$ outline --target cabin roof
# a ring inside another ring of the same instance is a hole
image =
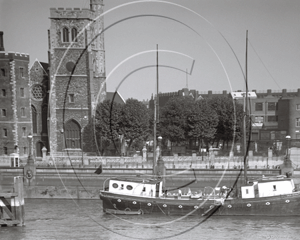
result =
[[[289,178],[267,178],[265,179],[259,179],[258,182],[259,183],[276,182],[285,181],[291,181],[291,179]]]
[[[155,184],[161,182],[161,180],[159,179],[148,178],[148,179],[137,177],[116,177],[109,179],[112,180],[127,182],[142,183],[149,184]]]

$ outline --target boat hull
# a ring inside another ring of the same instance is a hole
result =
[[[185,214],[204,216],[214,215],[225,216],[235,216],[239,215],[244,216],[250,215],[257,216],[300,216],[300,192],[291,194],[271,197],[244,199],[228,199],[223,202],[219,199],[192,199],[188,198],[184,199],[149,197],[130,196],[112,193],[105,191],[100,191],[100,198],[103,202],[103,211],[110,209],[125,211],[141,211],[142,214],[155,214],[153,213],[168,215],[187,215]]]

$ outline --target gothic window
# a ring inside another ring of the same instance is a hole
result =
[[[72,28],[71,33],[72,37],[72,41],[75,42],[79,41],[77,39],[77,29],[76,28]]]
[[[81,133],[79,124],[76,121],[72,120],[68,122],[67,122],[65,126],[65,140],[66,148],[81,148]]]
[[[37,113],[36,109],[32,104],[31,108],[32,114],[32,123],[33,133],[37,133]]]
[[[36,156],[38,157],[42,157],[42,150],[43,146],[44,146],[42,142],[37,142],[36,147]]]
[[[23,153],[26,154],[27,154],[27,147],[23,147]]]
[[[48,132],[47,125],[48,108],[48,106],[47,105],[43,105],[42,110],[42,131],[43,133],[47,133]]]
[[[32,95],[32,97],[36,100],[41,100],[43,99],[45,95],[44,90],[42,86],[38,84],[37,84],[33,86],[31,91]]]
[[[2,76],[6,76],[6,72],[5,69],[1,69],[1,74]]]
[[[66,28],[63,28],[63,42],[69,42],[69,32],[68,28],[64,27]]]
[[[7,147],[4,147],[3,150],[4,150],[4,154],[7,155],[8,154],[8,150]]]

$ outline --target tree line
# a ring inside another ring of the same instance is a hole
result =
[[[159,109],[159,120],[157,124],[157,136],[162,136],[165,143],[168,139],[173,146],[185,144],[190,141],[197,141],[203,143],[204,146],[214,145],[219,146],[220,142],[223,147],[233,140],[237,140],[241,137],[241,133],[243,113],[243,105],[233,102],[232,98],[225,96],[216,96],[216,97],[201,99],[196,101],[191,97],[174,97],[169,99],[165,106]],[[97,105],[95,120],[95,130],[98,148],[101,155],[109,148],[117,150],[116,154],[121,155],[121,140],[125,140],[127,144],[127,150],[141,150],[146,141],[153,140],[153,135],[154,113],[141,102],[135,99],[128,99],[125,104],[112,103],[109,99]]]

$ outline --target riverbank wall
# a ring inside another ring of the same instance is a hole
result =
[[[24,186],[24,198],[50,198],[73,199],[99,199],[99,191],[103,189],[107,178],[119,176],[143,176],[147,177],[152,175],[152,169],[138,168],[104,168],[101,174],[95,174],[96,168],[72,168],[68,167],[60,168],[49,168],[36,167],[35,181]],[[239,186],[244,183],[243,176],[244,172],[239,169],[181,169],[178,168],[174,169],[167,169],[166,188],[172,188],[185,185],[194,180],[196,181],[189,186],[192,189],[201,189],[207,186],[215,187],[225,185],[229,187],[234,185],[236,180]],[[0,180],[2,189],[8,191],[12,190],[13,177],[18,176],[24,176],[22,167],[16,168],[0,168]],[[280,169],[248,169],[248,179],[256,179],[265,176],[275,176],[280,174]],[[295,169],[294,176],[300,180],[300,170]],[[296,184],[300,183],[297,179]]]

